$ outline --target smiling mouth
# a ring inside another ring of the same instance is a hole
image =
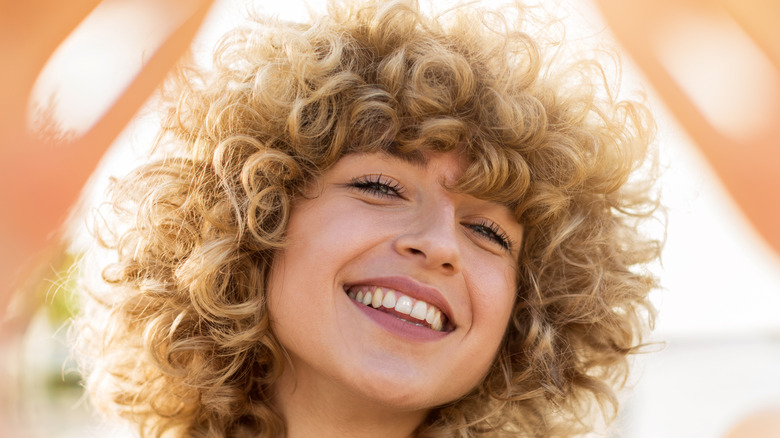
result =
[[[422,327],[426,327],[439,332],[451,331],[452,328],[448,326],[448,320],[445,314],[435,306],[422,300],[414,299],[388,287],[366,286],[353,286],[346,291],[350,298],[359,303],[391,315],[405,322]]]

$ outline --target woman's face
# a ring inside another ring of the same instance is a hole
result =
[[[402,409],[425,409],[454,400],[477,385],[493,360],[507,325],[515,297],[516,280],[515,267],[523,230],[506,206],[448,190],[464,169],[457,153],[430,154],[426,164],[409,162],[394,156],[376,153],[347,155],[311,185],[311,196],[296,202],[288,226],[289,245],[276,257],[269,282],[268,297],[273,331],[290,356],[297,391],[327,388]]]

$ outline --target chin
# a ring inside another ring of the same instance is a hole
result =
[[[472,382],[457,382],[453,384],[452,379],[443,378],[443,374],[434,372],[432,374],[417,372],[413,372],[413,366],[401,363],[391,367],[385,362],[385,369],[359,377],[352,375],[347,382],[360,397],[386,407],[402,410],[413,410],[430,409],[453,401],[461,397],[478,385],[479,379],[475,378]]]

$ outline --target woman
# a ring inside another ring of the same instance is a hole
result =
[[[625,380],[627,356],[636,350],[653,313],[646,296],[656,281],[641,268],[657,257],[658,243],[640,238],[635,225],[655,209],[644,184],[626,184],[629,174],[642,164],[651,136],[651,121],[642,105],[598,95],[599,64],[551,65],[541,43],[497,15],[459,9],[437,19],[426,17],[410,1],[332,7],[328,15],[306,25],[261,21],[256,28],[239,30],[222,42],[212,71],[187,70],[167,91],[168,112],[159,149],[163,156],[118,182],[112,196],[113,213],[99,239],[119,256],[102,271],[102,284],[89,286],[91,298],[81,319],[82,360],[94,403],[137,423],[143,435],[204,436],[570,436],[592,429],[594,406],[614,415],[616,388]]]

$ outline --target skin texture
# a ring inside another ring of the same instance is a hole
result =
[[[431,155],[425,165],[382,154],[352,154],[340,160],[310,187],[311,196],[296,202],[288,227],[289,245],[275,260],[269,286],[269,305],[273,329],[291,361],[278,385],[278,400],[288,424],[290,437],[307,435],[309,426],[325,430],[324,423],[351,425],[353,433],[375,432],[371,425],[392,416],[393,431],[383,425],[383,432],[396,436],[408,435],[424,418],[430,408],[451,401],[473,388],[485,374],[504,334],[515,297],[516,281],[513,269],[523,231],[507,207],[448,190],[446,186],[455,182],[463,167],[456,153]],[[412,339],[391,331],[366,315],[344,290],[344,285],[390,276],[437,290],[450,308],[452,320],[448,333],[425,340]],[[483,226],[492,223],[513,242],[509,249],[503,247],[494,234]],[[380,182],[360,189],[350,184],[367,180]],[[343,426],[332,428],[344,436]]]

